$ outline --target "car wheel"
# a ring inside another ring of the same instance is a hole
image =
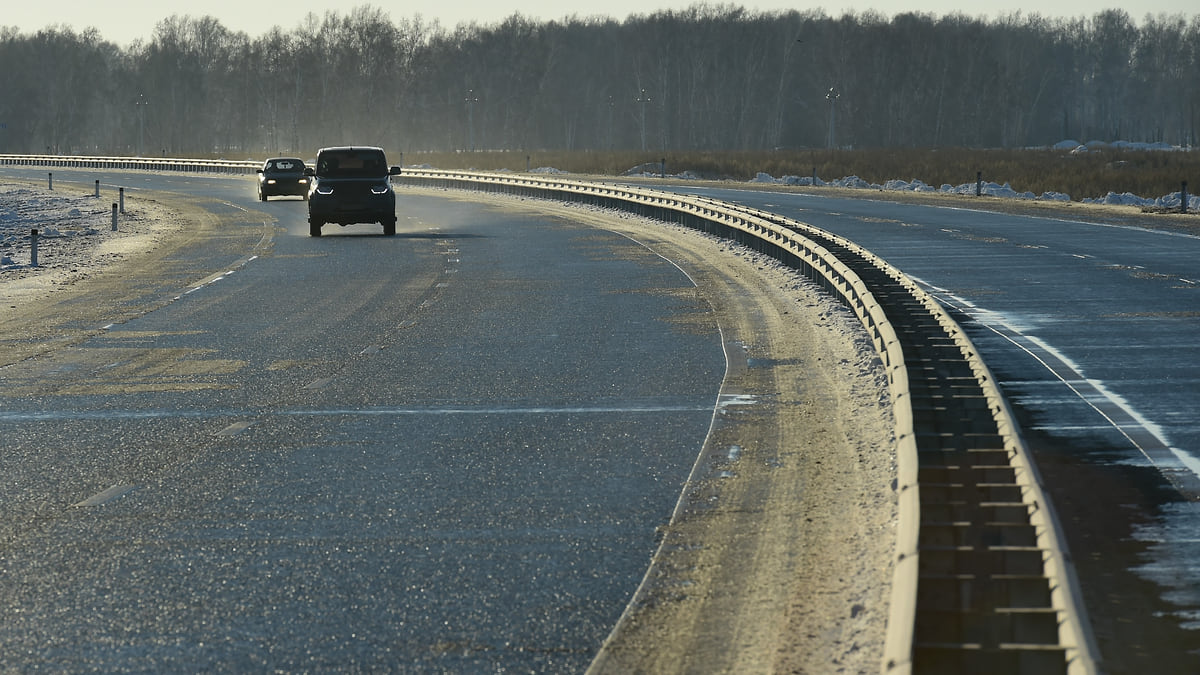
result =
[[[387,236],[394,236],[396,233],[396,218],[392,218],[383,221],[384,235]]]
[[[310,220],[310,236],[315,237],[321,237],[322,223],[319,221]]]
[[[260,201],[264,201],[264,202],[268,200],[268,197],[266,193],[261,188],[259,191],[259,197]]]

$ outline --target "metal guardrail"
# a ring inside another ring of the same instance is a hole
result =
[[[252,173],[261,166],[261,162],[170,158],[124,157],[104,157],[49,155],[0,155],[0,166],[37,167],[55,167],[85,169],[110,169],[156,171],[177,171],[181,172],[243,174]]]
[[[936,300],[900,271],[850,241],[793,221],[790,225],[832,248],[882,293],[892,284],[902,289],[902,300],[884,303],[889,314],[910,317],[899,322],[912,385],[908,399],[916,410],[921,514],[917,557],[918,594],[913,634],[904,632],[907,604],[893,613],[884,672],[1095,673],[1098,669],[1098,653],[1060,528],[1010,409],[987,366],[965,333]],[[911,647],[914,659],[908,665],[892,660]],[[954,373],[954,361],[965,363],[967,372]],[[911,577],[912,570],[897,570],[897,579]],[[762,218],[785,221],[775,214],[758,212]],[[949,608],[940,590],[958,606]],[[919,323],[931,320],[937,324],[922,328]]]
[[[887,372],[898,441],[899,519],[892,595],[882,673],[1008,673],[1088,675],[1098,672],[1098,654],[1061,532],[1015,421],[991,374],[964,332],[936,301],[901,272],[854,243],[798,221],[710,199],[598,183],[526,176],[407,169],[397,182],[428,187],[462,189],[585,203],[681,224],[738,241],[793,266],[847,305],[864,325]],[[251,173],[258,163],[197,160],[0,155],[0,165]]]

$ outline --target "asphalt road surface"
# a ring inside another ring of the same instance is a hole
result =
[[[190,672],[286,670],[580,671],[586,667],[635,590],[710,427],[726,365],[721,337],[685,273],[625,237],[572,223],[429,197],[405,197],[397,237],[381,237],[378,226],[332,227],[320,240],[308,237],[302,200],[256,204],[244,180],[216,205],[211,230],[189,233],[206,246],[184,245],[63,311],[58,320],[91,336],[70,346],[10,338],[8,349],[45,351],[0,371],[0,496],[0,583],[3,600],[0,645],[4,670]],[[205,180],[180,177],[152,181],[156,188],[215,194]],[[199,283],[185,281],[202,269],[217,270]]]

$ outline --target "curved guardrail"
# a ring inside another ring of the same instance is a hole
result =
[[[897,424],[899,512],[894,579],[882,672],[888,675],[911,673],[1061,673],[1084,675],[1098,672],[1098,655],[1060,529],[1015,421],[992,375],[963,331],[933,298],[897,269],[848,240],[797,221],[719,201],[640,188],[512,174],[490,174],[407,169],[397,182],[428,187],[461,189],[585,203],[678,223],[740,242],[796,268],[848,306],[864,325],[886,370]],[[197,160],[0,155],[0,165],[251,173],[258,163]],[[991,583],[1006,588],[1002,598],[987,588]],[[977,394],[961,395],[957,387],[968,387]]]
[[[1098,673],[1098,654],[1061,531],[1015,420],[993,377],[964,331],[928,293],[897,269],[849,240],[774,214],[707,199],[624,186],[522,176],[408,170],[402,180],[411,184],[581,202],[675,222],[739,241],[796,267],[850,307],[868,330],[888,374],[897,427],[900,512],[896,546],[897,555],[882,673],[886,675],[913,673],[1063,673],[1078,675]],[[876,294],[891,296],[883,304]]]

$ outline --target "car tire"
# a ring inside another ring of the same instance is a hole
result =
[[[310,236],[315,237],[321,237],[322,224],[320,221],[310,220],[309,224],[310,226]]]
[[[396,233],[396,220],[394,217],[390,219],[386,219],[382,222],[385,236],[394,236]]]
[[[260,189],[259,192],[259,197],[260,201],[264,201],[262,202],[268,201],[268,196],[264,191]]]

